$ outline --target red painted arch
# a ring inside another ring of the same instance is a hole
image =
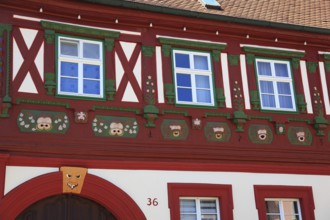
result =
[[[32,179],[19,186],[7,194],[0,202],[0,219],[13,220],[23,211],[32,204],[47,197],[55,195],[62,194],[62,172],[56,172],[54,173],[46,174]],[[146,220],[145,216],[141,210],[128,194],[113,184],[101,178],[91,174],[86,174],[85,181],[80,196],[93,200],[106,208],[119,220]]]

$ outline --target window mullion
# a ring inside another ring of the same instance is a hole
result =
[[[200,199],[197,198],[196,201],[196,210],[197,220],[201,220],[201,208]]]
[[[281,199],[279,202],[280,216],[280,220],[285,220],[284,211],[283,205],[283,201]]]

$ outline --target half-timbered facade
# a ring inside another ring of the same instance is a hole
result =
[[[328,220],[330,215],[330,128],[329,124],[330,106],[330,1],[244,1],[226,0],[222,1],[192,0],[188,1],[125,0],[121,1],[85,0],[10,1],[2,0],[0,4],[0,219],[81,219],[156,220],[202,219],[223,220],[282,220],[286,219],[313,220]]]

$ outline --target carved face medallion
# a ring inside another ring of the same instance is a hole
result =
[[[87,173],[87,169],[86,168],[74,167],[61,167],[60,170],[63,174],[63,192],[66,193],[75,193],[79,194],[81,192],[86,174]]]
[[[41,131],[47,131],[51,129],[52,127],[52,119],[49,117],[39,117],[37,120],[37,129]]]
[[[123,128],[124,128],[123,124],[119,122],[117,124],[116,122],[112,122],[110,125],[110,135],[114,136],[118,135],[119,136],[123,136],[124,133]]]

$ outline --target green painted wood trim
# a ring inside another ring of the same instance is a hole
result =
[[[214,62],[219,62],[220,60],[220,55],[221,51],[219,50],[212,50],[212,53],[211,54]]]
[[[205,117],[225,117],[226,119],[230,119],[231,116],[230,113],[226,113],[212,112],[207,112],[203,115],[205,115]]]
[[[233,55],[229,54],[228,56],[229,64],[233,66],[237,66],[239,62],[240,58],[240,56],[238,55]]]
[[[311,119],[303,118],[288,118],[288,122],[305,122],[309,124],[311,124]]]
[[[325,60],[330,60],[330,54],[325,54],[323,55]]]
[[[260,110],[260,105],[259,92],[254,90],[251,90],[250,93],[250,98],[251,96],[250,101],[252,105],[253,109],[254,110]]]
[[[325,61],[325,68],[326,72],[330,72],[330,61]]]
[[[158,39],[161,44],[175,46],[186,47],[190,47],[202,49],[211,50],[220,50],[220,51],[225,49],[227,45],[226,44],[222,44],[207,42],[193,41],[179,39],[175,39],[169,38],[159,37]]]
[[[273,122],[273,120],[272,116],[263,116],[253,115],[249,115],[248,118],[249,120],[256,119],[267,120],[271,122],[272,120]]]
[[[0,116],[1,117],[9,117],[8,111],[12,106],[11,102],[12,100],[9,93],[10,89],[10,71],[11,73],[10,66],[11,61],[10,57],[11,33],[12,29],[12,25],[10,24],[0,24],[0,35],[2,38],[4,37],[6,38],[6,46],[5,44],[6,50],[6,69],[5,76],[6,74],[5,89],[5,95],[2,100],[3,104],[2,109],[3,107],[3,111]],[[1,54],[0,55],[0,61],[1,65],[0,68],[2,68],[3,62]],[[6,31],[6,36],[3,35]]]
[[[269,55],[282,56],[289,57],[300,58],[304,57],[305,53],[305,52],[292,51],[282,50],[277,50],[265,48],[261,48],[246,46],[244,46],[243,49],[246,53],[261,54]]]
[[[45,105],[58,106],[62,106],[66,108],[70,108],[70,104],[65,102],[60,102],[45,100],[37,100],[31,99],[17,98],[16,100],[16,104],[27,103],[25,104],[30,104]]]
[[[114,96],[116,92],[115,85],[115,80],[109,79],[107,80],[105,80],[105,92],[107,100],[113,101],[114,100]]]
[[[54,44],[55,42],[55,32],[54,30],[50,30],[46,29],[44,32],[44,34],[45,40],[47,44]]]
[[[170,45],[162,45],[162,53],[164,57],[169,57],[171,54],[172,46]]]
[[[248,65],[250,65],[254,64],[255,56],[254,54],[246,54],[246,61]]]
[[[309,73],[314,74],[315,73],[318,66],[318,63],[316,62],[307,62],[307,69]]]
[[[224,89],[222,88],[216,88],[215,95],[216,93],[216,99],[218,107],[224,107],[224,104],[226,99],[224,95]]]
[[[44,85],[47,90],[47,95],[55,95],[57,83],[56,82],[56,77],[55,73],[45,73],[45,81]]]
[[[172,110],[162,110],[162,114],[181,114],[185,116],[188,116],[189,115],[187,111]]]
[[[107,51],[110,52],[112,51],[115,43],[113,38],[105,38],[104,42],[104,46]]]
[[[298,69],[299,68],[300,60],[301,59],[296,58],[292,58],[291,61],[292,66],[294,69]]]
[[[83,34],[96,37],[109,38],[118,38],[120,34],[120,32],[105,30],[96,29],[87,27],[78,26],[53,22],[46,21],[42,20],[41,22],[41,26],[45,29],[49,29],[52,30],[69,32],[79,34]]]
[[[153,46],[142,45],[142,54],[147,57],[151,57],[153,56],[155,51],[155,47]]]
[[[174,85],[172,84],[165,84],[165,91],[166,103],[169,104],[174,104],[175,93],[174,90]]]
[[[105,106],[93,105],[92,108],[92,110],[107,110],[112,111],[129,112],[134,112],[136,114],[140,114],[140,109],[132,108],[126,108],[109,106]]]
[[[305,102],[305,98],[303,94],[298,94],[296,95],[297,105],[300,113],[306,113],[307,103]]]

